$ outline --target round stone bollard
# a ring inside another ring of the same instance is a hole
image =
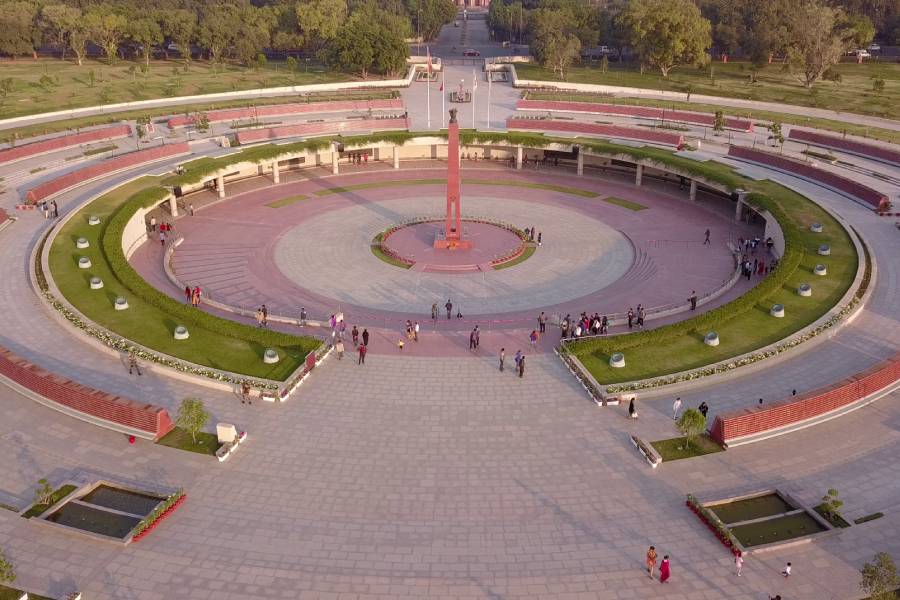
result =
[[[815,222],[810,225],[810,230],[815,233],[821,233],[823,230],[823,226],[821,223]]]
[[[264,363],[269,364],[274,364],[279,362],[280,358],[277,352],[273,349],[266,349],[264,353],[263,359]]]
[[[174,339],[179,340],[184,340],[189,338],[189,331],[185,326],[179,325],[174,330]]]
[[[78,260],[78,267],[81,269],[86,269],[91,267],[92,265],[91,261],[89,257],[80,257]]]
[[[125,310],[129,308],[127,300],[123,297],[117,297],[114,304],[115,310]]]
[[[824,256],[830,255],[830,246],[826,244],[823,244],[819,246],[818,250],[818,254]]]
[[[823,264],[817,264],[814,269],[814,274],[819,276],[823,276],[827,274],[827,269],[825,265]]]
[[[625,367],[625,358],[623,353],[615,353],[610,356],[609,363],[610,367],[615,368],[621,368]]]
[[[90,246],[89,241],[85,238],[81,237],[76,240],[76,246],[78,249],[82,249],[87,248]]]
[[[774,304],[770,310],[770,315],[777,318],[783,318],[785,315],[785,310],[783,304]]]
[[[812,296],[812,289],[809,283],[803,283],[798,286],[797,292],[800,296],[807,297]]]
[[[102,279],[98,277],[91,277],[90,282],[90,288],[94,290],[103,288],[104,286]]]
[[[711,331],[704,336],[704,343],[709,346],[718,346],[720,342],[720,339],[717,333],[713,331]]]
[[[88,220],[88,224],[92,226],[97,225],[99,225],[101,221],[100,217],[93,215],[91,216],[90,216]]]

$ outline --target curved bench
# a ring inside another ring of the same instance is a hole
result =
[[[900,351],[891,358],[863,372],[822,388],[764,406],[757,406],[717,416],[710,430],[711,437],[724,446],[735,446],[762,440],[794,431],[837,417],[871,402],[888,393],[900,383]]]
[[[805,163],[767,152],[747,147],[730,145],[727,156],[744,161],[759,164],[795,176],[810,180],[859,202],[876,211],[885,211],[889,203],[887,195],[855,181]]]
[[[40,202],[71,188],[108,175],[137,166],[184,154],[190,153],[190,148],[188,142],[182,142],[124,154],[71,172],[43,183],[29,190],[26,195],[27,201],[32,204]]]
[[[900,151],[892,150],[882,145],[875,145],[801,129],[791,128],[787,139],[798,142],[831,149],[886,163],[895,166],[900,166]]]
[[[28,143],[17,147],[0,150],[0,164],[10,163],[56,151],[100,141],[104,141],[131,136],[131,129],[129,125],[117,125],[84,132],[66,135],[44,140]]]
[[[545,101],[521,99],[516,104],[516,110],[550,111],[621,116],[654,120],[662,120],[711,127],[715,126],[715,115],[685,111],[668,110],[651,107],[583,102],[569,101]],[[725,117],[725,128],[738,131],[747,132],[753,132],[753,121],[731,117]]]
[[[272,117],[334,112],[381,110],[392,110],[403,109],[403,99],[379,99],[364,101],[338,101],[311,103],[297,103],[208,111],[206,115],[210,123],[265,117]],[[168,120],[167,125],[171,128],[182,127],[196,123],[196,115],[175,116]]]
[[[174,425],[166,409],[158,406],[138,402],[82,385],[38,367],[4,348],[0,348],[0,378],[13,388],[49,407],[79,419],[126,434],[153,440],[157,440],[173,429]]]
[[[241,131],[236,134],[239,145],[291,137],[312,137],[317,136],[377,131],[408,130],[408,122],[407,118],[385,118],[347,121],[304,123],[268,128]]]
[[[596,124],[573,121],[541,120],[537,119],[522,119],[511,117],[506,120],[507,129],[512,130],[546,131],[572,133],[609,138],[618,138],[638,141],[667,146],[680,147],[684,141],[683,136],[678,134],[633,128],[615,125]]]

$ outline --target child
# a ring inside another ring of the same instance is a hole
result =
[[[397,344],[399,350],[402,351],[404,347],[405,344],[402,338],[399,338]]]
[[[735,563],[737,576],[739,577],[742,575],[742,571],[743,561],[742,553],[739,549],[735,555]]]
[[[341,360],[343,356],[344,350],[344,345],[342,340],[338,339],[336,346],[337,356],[338,354],[338,360]]]
[[[792,566],[791,562],[787,562],[785,567],[782,573],[784,577],[789,577],[791,574],[792,568]]]

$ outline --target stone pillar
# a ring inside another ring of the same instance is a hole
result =
[[[280,183],[280,177],[279,164],[276,159],[272,164],[272,168],[273,182],[276,184]]]
[[[399,169],[399,146],[394,145],[393,150],[393,168],[395,169]]]
[[[521,171],[523,160],[523,147],[519,145],[516,149],[516,169]]]
[[[584,168],[584,152],[580,148],[577,157],[577,176],[582,176]]]
[[[339,154],[337,150],[338,149],[334,149],[332,153],[332,174],[336,175],[339,174]]]
[[[216,180],[216,187],[218,192],[218,196],[220,199],[225,198],[225,188],[224,177],[223,175],[219,175]]]
[[[640,187],[642,182],[643,166],[639,164],[636,166],[635,185]]]
[[[173,196],[169,196],[169,202],[170,212],[173,218],[178,216],[178,211],[176,198]]]
[[[736,206],[734,218],[735,221],[741,221],[742,209],[743,205],[743,201],[739,198],[736,202]]]
[[[692,179],[690,183],[690,187],[689,196],[690,201],[696,201],[697,190],[698,186],[696,180]]]

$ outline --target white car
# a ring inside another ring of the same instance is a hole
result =
[[[873,52],[880,52],[881,48],[880,44],[874,43],[873,43],[868,46],[868,51]]]
[[[854,51],[853,55],[859,58],[870,58],[871,56],[870,52],[868,50],[862,49],[858,49]]]

